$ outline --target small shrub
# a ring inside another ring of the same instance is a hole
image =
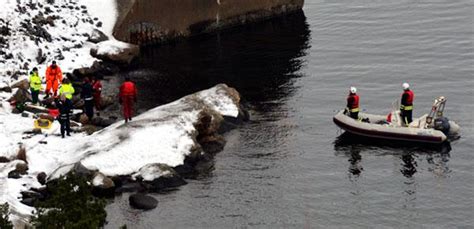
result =
[[[12,223],[9,220],[9,207],[8,203],[6,203],[0,205],[0,228],[3,229],[12,229],[13,227]]]
[[[48,189],[51,195],[46,201],[38,202],[36,207],[38,211],[36,215],[32,220],[33,226],[37,228],[76,228],[80,229],[89,228],[101,228],[106,222],[105,200],[97,198],[92,195],[92,188],[88,183],[86,178],[71,173],[66,176],[58,179],[48,184]]]

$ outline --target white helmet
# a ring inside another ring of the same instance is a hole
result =
[[[402,85],[403,90],[406,90],[410,88],[408,87],[410,87],[408,83],[404,82]]]
[[[357,92],[357,88],[352,86],[350,88],[350,92],[354,94]]]

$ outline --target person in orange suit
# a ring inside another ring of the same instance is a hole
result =
[[[119,95],[119,103],[122,104],[124,117],[125,119],[125,123],[132,120],[133,110],[133,106],[135,102],[136,104],[137,98],[137,90],[135,84],[131,82],[129,77],[125,77],[125,82],[121,85]]]
[[[51,65],[47,68],[46,73],[46,91],[47,97],[49,97],[52,89],[52,91],[55,98],[57,96],[57,92],[59,85],[62,81],[63,77],[62,72],[59,66],[57,66],[56,61],[53,61]]]

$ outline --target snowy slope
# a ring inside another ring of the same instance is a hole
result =
[[[97,46],[101,47],[101,43],[95,44],[87,41],[93,30],[98,29],[105,33],[109,38],[107,45],[114,44],[118,47],[127,47],[125,43],[117,41],[111,36],[117,15],[115,0],[55,0],[53,4],[48,4],[46,0],[0,0],[0,89],[11,85],[16,81],[25,78],[33,67],[38,67],[40,76],[44,78],[45,68],[55,59],[64,72],[69,72],[78,68],[91,66],[96,59],[90,55],[90,49]],[[18,225],[25,222],[34,209],[20,203],[21,191],[25,191],[31,188],[41,186],[36,180],[36,175],[39,171],[52,172],[60,166],[82,159],[86,153],[82,152],[76,153],[80,149],[79,144],[86,145],[92,138],[82,134],[78,134],[71,138],[63,140],[54,135],[58,133],[58,122],[54,123],[53,127],[42,135],[37,135],[27,139],[23,139],[25,131],[31,131],[33,124],[33,118],[25,118],[10,113],[11,109],[6,101],[13,94],[0,90],[0,155],[9,158],[13,158],[21,144],[26,147],[28,154],[29,169],[28,174],[19,179],[8,179],[7,175],[22,161],[13,161],[9,163],[0,163],[0,203],[9,202],[11,210],[16,213],[10,217]],[[47,141],[49,144],[40,144],[39,141]]]
[[[27,148],[28,174],[17,180],[13,179],[5,179],[8,172],[14,169],[16,161],[11,162],[0,167],[0,179],[4,184],[0,186],[0,193],[3,193],[0,202],[8,202],[16,213],[16,220],[22,219],[18,215],[29,215],[34,209],[19,203],[20,191],[39,186],[35,178],[38,173],[44,172],[52,179],[68,172],[76,162],[80,162],[89,169],[96,169],[108,176],[121,175],[130,175],[138,171],[143,167],[152,163],[161,163],[173,166],[183,164],[186,155],[191,154],[191,148],[196,144],[193,137],[196,130],[194,126],[198,120],[199,113],[204,110],[216,112],[224,116],[237,117],[239,113],[238,100],[226,85],[216,85],[218,86],[185,97],[172,103],[155,108],[136,117],[130,122],[126,124],[120,121],[90,136],[83,134],[74,134],[71,138],[62,139],[57,135],[36,135],[28,139],[22,139],[24,131],[31,130],[33,119],[16,116],[11,120],[12,116],[6,112],[0,113],[0,123],[7,125],[16,125],[15,131],[2,131],[0,137],[9,143],[1,145],[5,152],[0,152],[0,156],[10,156],[16,152],[19,142]],[[40,140],[48,142],[46,144],[37,144]],[[52,131],[57,133],[57,129]]]
[[[115,0],[56,0],[54,4],[48,4],[46,0],[19,0],[2,0],[2,7],[0,7],[0,28],[7,26],[9,31],[7,35],[2,34],[4,41],[0,43],[0,56],[4,56],[0,61],[0,83],[10,84],[12,75],[26,76],[33,67],[38,67],[41,76],[43,76],[47,65],[53,60],[57,60],[63,72],[70,72],[77,68],[90,67],[95,59],[90,54],[90,49],[96,45],[87,41],[93,29],[99,29],[107,35],[118,44],[122,42],[115,41],[111,35],[117,14]]]

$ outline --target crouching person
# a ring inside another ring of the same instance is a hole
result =
[[[58,100],[57,98],[55,102],[56,106],[59,110],[59,114],[58,118],[57,118],[61,126],[60,129],[62,138],[65,138],[65,134],[70,137],[70,131],[71,133],[70,126],[70,113],[72,105],[70,100],[65,98],[67,97],[63,93]]]

